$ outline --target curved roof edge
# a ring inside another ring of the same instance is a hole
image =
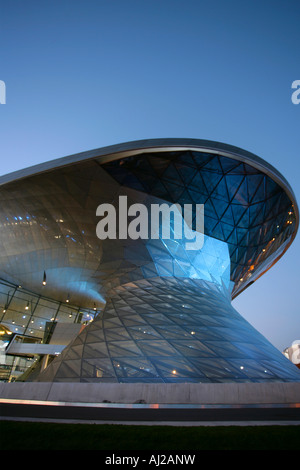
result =
[[[257,155],[235,146],[220,142],[200,139],[188,138],[158,138],[133,141],[108,146],[74,154],[42,163],[9,173],[0,177],[0,186],[11,182],[70,165],[96,158],[102,158],[104,163],[140,153],[141,150],[150,152],[154,150],[166,151],[187,150],[204,151],[222,155],[231,158],[236,159],[256,168],[269,176],[281,186],[286,192],[293,203],[296,217],[296,229],[293,235],[296,235],[299,223],[299,209],[295,195],[289,183],[277,169]]]

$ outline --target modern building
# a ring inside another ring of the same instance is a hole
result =
[[[299,222],[299,212],[293,191],[280,173],[259,157],[231,145],[195,139],[154,139],[127,143],[90,151],[52,161],[4,176],[0,180],[0,278],[0,304],[3,312],[1,323],[6,340],[4,357],[10,361],[9,379],[17,377],[14,366],[20,360],[28,362],[19,367],[19,380],[46,382],[141,383],[300,382],[300,370],[257,331],[232,307],[231,302],[278,261],[294,240]],[[151,212],[153,206],[167,209],[155,226]],[[204,209],[203,230],[198,229],[197,208]],[[202,242],[196,247],[187,244],[198,234]],[[178,219],[184,235],[178,236]],[[168,236],[162,231],[166,227],[171,228]],[[146,208],[146,217],[141,218],[142,208]],[[189,218],[184,218],[185,210],[190,209]],[[99,236],[106,228],[107,237]]]

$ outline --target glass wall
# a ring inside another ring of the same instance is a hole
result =
[[[231,263],[230,279],[234,282],[233,296],[240,292],[270,265],[283,251],[290,242],[296,226],[295,208],[284,189],[268,175],[244,162],[224,156],[200,151],[185,151],[143,153],[139,155],[103,164],[102,168],[120,184],[171,203],[188,204],[204,204],[204,233],[212,238],[226,242],[228,246]]]
[[[47,334],[49,330],[49,325],[59,322],[66,323],[79,323],[86,324],[93,320],[98,311],[91,309],[80,308],[64,303],[60,302],[37,295],[25,289],[21,286],[17,286],[0,279],[0,336],[1,342],[0,347],[1,351],[0,358],[0,381],[7,381],[15,379],[33,365],[38,357],[22,357],[6,355],[5,350],[11,339],[27,342],[30,340],[42,343],[47,342]]]

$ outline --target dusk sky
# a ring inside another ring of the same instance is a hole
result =
[[[300,198],[300,105],[292,102],[292,83],[300,78],[300,0],[203,1],[199,0],[78,0],[24,1],[1,2],[0,36],[1,40],[0,65],[0,79],[6,84],[6,104],[0,104],[0,135],[1,175],[50,160],[100,147],[141,139],[171,137],[215,140],[243,148],[261,157],[279,170],[292,186],[299,204]],[[233,302],[233,306],[281,351],[300,337],[299,277],[300,239],[299,233],[293,244],[277,264]]]

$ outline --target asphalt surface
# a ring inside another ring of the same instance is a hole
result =
[[[25,419],[47,421],[47,420],[64,421],[89,422],[129,422],[138,424],[143,422],[147,422],[152,424],[164,422],[188,422],[193,423],[200,422],[230,422],[234,423],[247,422],[289,422],[292,424],[300,424],[300,405],[292,406],[277,405],[265,406],[249,406],[215,407],[183,407],[177,406],[152,408],[146,405],[124,405],[124,407],[115,407],[108,404],[104,406],[57,405],[51,406],[43,404],[32,404],[0,403],[0,413],[1,419]]]

